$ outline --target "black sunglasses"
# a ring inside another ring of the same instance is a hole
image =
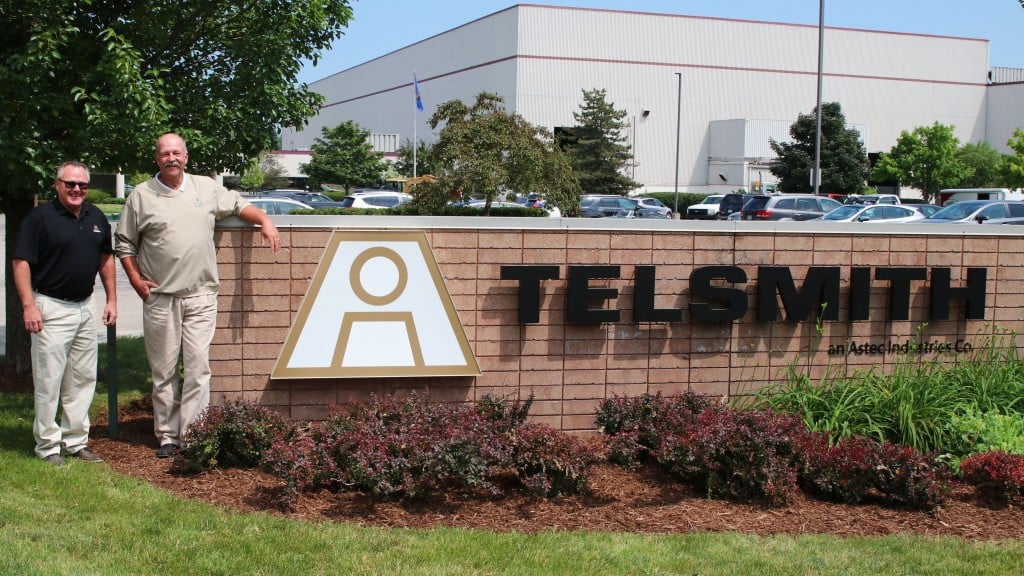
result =
[[[82,190],[87,190],[89,187],[89,182],[81,182],[64,180],[58,178],[58,180],[64,184],[68,189],[73,189],[77,186]]]

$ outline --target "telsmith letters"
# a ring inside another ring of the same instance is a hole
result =
[[[929,298],[928,320],[948,320],[952,303],[957,300],[963,303],[965,320],[984,320],[987,279],[987,268],[968,268],[965,287],[952,287],[950,268],[900,267],[852,267],[850,273],[846,301],[849,321],[869,321],[871,290],[880,287],[886,291],[887,301],[885,320],[909,320],[911,298],[915,282],[927,282]],[[832,266],[810,266],[801,287],[797,288],[789,266],[762,266],[757,269],[755,291],[756,321],[770,322],[779,320],[779,296],[786,313],[786,322],[820,321],[838,321],[841,301],[841,268]],[[743,285],[749,281],[747,274],[741,267],[720,265],[695,268],[689,278],[691,299],[688,309],[693,320],[706,323],[723,323],[742,319],[749,311],[748,297]],[[566,321],[575,324],[620,323],[620,309],[593,307],[618,298],[617,288],[590,286],[590,280],[620,279],[620,265],[583,266],[569,265],[567,273],[566,298]],[[506,265],[501,267],[501,279],[518,281],[518,319],[520,323],[539,323],[542,281],[560,279],[560,267],[545,265]],[[654,307],[656,288],[656,266],[635,266],[632,322],[682,322],[683,309]]]

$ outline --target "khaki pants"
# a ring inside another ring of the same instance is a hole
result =
[[[206,294],[188,297],[177,297],[164,294],[152,293],[144,303],[143,325],[146,350],[153,381],[154,431],[161,445],[170,444],[184,446],[183,438],[189,427],[209,405],[211,372],[209,358],[209,349],[215,330],[217,310],[217,294]],[[184,364],[184,380],[179,377],[179,354]]]
[[[88,413],[95,392],[97,364],[97,339],[95,313],[92,297],[76,304],[35,293],[34,300],[42,318],[42,332],[31,334],[31,348],[34,389],[35,418],[32,430],[36,441],[35,452],[41,458],[60,453],[62,444],[65,450],[73,453],[87,446],[90,423]],[[62,413],[59,427],[55,419],[59,405]]]

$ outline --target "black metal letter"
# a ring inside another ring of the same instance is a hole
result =
[[[949,268],[932,268],[931,293],[929,320],[947,320],[949,316],[950,300],[956,299],[965,301],[965,318],[969,320],[984,320],[986,294],[987,274],[987,268],[968,268],[966,286],[958,288],[951,288],[951,272]]]
[[[568,271],[567,302],[566,319],[568,323],[587,324],[599,324],[603,322],[619,322],[619,311],[615,309],[608,310],[599,308],[589,308],[590,302],[594,300],[609,300],[618,297],[618,290],[614,288],[590,288],[588,284],[590,279],[598,278],[607,279],[619,278],[620,270],[619,266],[569,266]]]
[[[850,310],[849,315],[849,321],[860,321],[869,319],[870,311],[871,283],[871,267],[853,267],[851,271],[849,301]]]
[[[786,322],[797,322],[806,320],[814,314],[817,319],[834,321],[838,320],[840,285],[840,267],[810,267],[800,291],[796,290],[790,267],[763,266],[758,269],[757,303],[757,320],[762,321],[776,321],[778,316],[776,293],[781,295],[786,314]]]
[[[894,267],[890,268],[877,268],[875,275],[876,279],[890,282],[889,297],[888,320],[908,320],[910,305],[910,282],[917,280],[927,280],[927,268]]]
[[[538,323],[540,310],[540,281],[546,279],[559,279],[559,266],[534,266],[526,265],[522,266],[504,265],[501,268],[501,280],[519,280],[518,309],[518,322],[523,323]]]
[[[677,322],[682,320],[682,309],[654,309],[655,291],[655,266],[635,266],[635,280],[633,312],[635,322]]]
[[[735,284],[747,283],[747,277],[742,268],[731,266],[708,266],[693,270],[690,279],[691,295],[707,300],[726,304],[724,308],[712,308],[711,303],[699,303],[691,302],[689,308],[694,320],[710,323],[723,323],[741,319],[746,313],[748,309],[747,295],[743,290],[713,286],[711,281],[719,279]]]

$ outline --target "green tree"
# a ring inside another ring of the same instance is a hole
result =
[[[1014,188],[1019,188],[1024,187],[1024,130],[1017,128],[1006,144],[1014,151],[1014,154],[1005,156],[1003,165],[1001,171],[1003,175],[1004,186]]]
[[[437,203],[448,198],[480,194],[487,200],[484,211],[489,211],[491,201],[503,193],[526,194],[533,192],[543,193],[549,203],[558,207],[564,213],[578,212],[579,188],[565,156],[554,144],[552,135],[546,129],[530,124],[518,114],[506,112],[503,98],[493,93],[481,92],[472,106],[455,99],[441,104],[428,121],[432,128],[442,127],[434,144],[429,159],[439,180],[427,189],[435,192],[429,201]]]
[[[903,131],[892,149],[880,157],[871,175],[874,180],[898,180],[903,184],[919,189],[927,202],[937,200],[941,189],[955,187],[969,174],[969,168],[960,161],[959,154],[959,141],[953,133],[953,127],[936,122],[931,126],[916,127],[912,132]]]
[[[226,0],[169,4],[99,0],[64,2],[53,0],[0,0],[0,165],[4,176],[0,185],[0,210],[6,214],[6,246],[10,255],[22,221],[37,194],[50,191],[56,165],[64,159],[81,159],[95,171],[152,172],[155,137],[171,129],[183,135],[189,144],[192,171],[239,170],[258,152],[272,147],[278,126],[300,126],[322,105],[322,98],[295,81],[304,60],[315,60],[340,35],[352,15],[348,0],[278,2],[274,0],[254,0],[242,4]],[[13,282],[7,282],[7,362],[20,372],[28,371],[28,340]]]
[[[346,190],[361,186],[371,186],[379,184],[386,169],[382,153],[374,152],[368,138],[371,132],[360,128],[354,121],[347,121],[333,128],[323,127],[321,137],[316,139],[311,147],[311,161],[300,166],[300,170],[309,177],[310,188],[317,188],[323,184],[335,184],[344,186]]]
[[[819,192],[851,194],[859,193],[864,189],[869,170],[869,164],[865,148],[858,131],[848,127],[839,102],[822,103],[821,130],[821,178]],[[817,119],[816,110],[810,114],[799,114],[795,123],[790,126],[791,143],[782,143],[771,140],[770,145],[777,157],[769,169],[779,180],[779,190],[788,193],[812,193],[811,172],[814,163]]]
[[[394,165],[395,171],[402,176],[407,177],[413,177],[413,148],[410,141],[406,140],[399,148],[397,152],[398,157]],[[421,176],[425,174],[429,174],[433,175],[436,171],[430,160],[430,154],[432,146],[421,140],[417,143],[416,152],[416,175]]]
[[[259,157],[250,160],[250,162],[239,179],[239,186],[242,190],[249,191],[254,191],[263,189],[265,178],[264,174],[259,165]]]
[[[616,110],[613,104],[607,101],[604,89],[583,90],[583,101],[578,112],[574,112],[574,118],[577,123],[558,143],[568,154],[570,163],[582,189],[593,194],[625,194],[641,185],[625,175],[625,171],[632,166],[632,154],[627,135],[623,131],[628,126],[625,120],[627,114],[626,110]]]
[[[980,142],[976,144],[968,143],[962,146],[957,153],[958,160],[964,165],[968,173],[961,181],[957,183],[957,187],[966,188],[980,188],[1003,187],[1002,167],[1004,162],[1004,156],[986,142]]]

